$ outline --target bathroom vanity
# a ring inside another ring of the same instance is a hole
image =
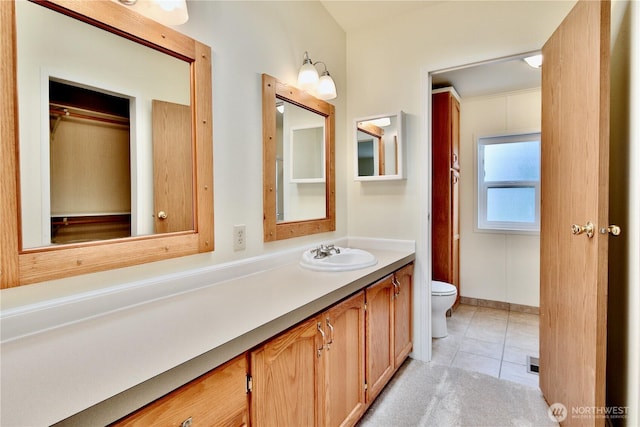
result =
[[[359,371],[364,365],[367,391],[358,373],[352,380],[359,404],[348,410],[355,420],[376,396],[411,349],[410,328],[401,326],[399,315],[410,325],[411,290],[410,275],[399,275],[416,258],[413,242],[343,240],[343,245],[367,249],[378,259],[377,265],[353,271],[335,272],[311,271],[298,265],[305,248],[262,256],[225,265],[203,266],[197,269],[134,280],[135,275],[106,292],[85,293],[77,298],[59,298],[46,303],[3,300],[3,388],[12,392],[3,394],[3,423],[45,425],[106,425],[146,407],[181,416],[180,423],[192,416],[179,411],[195,406],[200,398],[192,397],[223,386],[237,394],[237,400],[223,399],[221,410],[227,411],[240,401],[251,400],[250,419],[254,421],[270,415],[260,411],[259,398],[265,387],[272,389],[278,384],[264,385],[264,375],[274,379],[278,369],[288,373],[290,366],[298,366],[299,372],[315,376],[313,382],[287,377],[284,383],[305,386],[308,394],[296,391],[293,396],[331,396],[331,391],[319,395],[315,387],[325,387],[331,377],[345,382],[347,375],[334,375],[338,367]],[[190,405],[152,403],[175,390],[180,390],[166,399],[173,401],[175,395],[181,395]],[[319,400],[313,402],[315,416],[322,420],[332,404]],[[329,356],[340,354],[342,348],[356,349],[347,352],[352,363],[335,363]],[[299,366],[278,357],[288,357],[295,353],[302,358]],[[218,378],[242,378],[224,386],[218,385]],[[247,373],[252,375],[253,392],[247,397]],[[278,349],[282,352],[276,359],[263,358]],[[181,387],[195,380],[197,384],[192,391]],[[367,302],[366,315],[357,298],[364,298]],[[341,395],[346,386],[332,387]],[[278,404],[268,400],[262,408]],[[277,396],[270,392],[265,398],[272,399]],[[322,323],[323,338],[317,324]],[[350,331],[342,335],[343,325]],[[340,402],[352,401],[339,397]]]
[[[312,425],[325,426],[354,425],[404,361],[412,349],[411,318],[411,304],[413,264],[410,263],[259,345],[114,424],[118,426],[150,425],[154,424],[187,426],[191,424],[236,426],[249,425]]]

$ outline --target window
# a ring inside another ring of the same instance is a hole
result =
[[[540,223],[540,133],[484,137],[479,138],[477,142],[477,168],[478,172],[477,199],[477,230],[513,231],[518,232],[527,231],[534,232],[539,231]]]

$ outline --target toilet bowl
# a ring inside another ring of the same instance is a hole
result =
[[[446,312],[452,307],[456,299],[457,291],[456,287],[448,283],[437,281],[431,281],[431,303],[432,337],[435,338],[441,338],[447,336]]]

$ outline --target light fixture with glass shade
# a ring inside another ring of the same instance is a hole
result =
[[[139,13],[162,24],[175,26],[186,23],[188,19],[188,14],[186,0],[113,0],[129,7]]]
[[[542,54],[537,54],[535,55],[530,56],[523,58],[523,59],[528,65],[534,68],[541,68],[543,59]]]
[[[314,63],[309,57],[308,52],[305,51],[303,59],[303,63],[298,74],[298,86],[302,89],[308,92],[315,93],[318,98],[325,100],[333,99],[337,97],[337,93],[335,83],[330,75],[324,62],[318,61]],[[321,64],[324,66],[324,70],[321,75],[319,75],[315,65]]]

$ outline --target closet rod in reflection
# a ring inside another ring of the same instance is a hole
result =
[[[52,217],[51,224],[54,225],[74,225],[89,224],[112,223],[118,223],[130,221],[130,214],[117,214],[113,215],[87,216],[81,216],[76,218],[72,217]]]
[[[80,108],[51,103],[50,106],[50,114],[61,118],[70,117],[81,119],[91,120],[120,125],[129,126],[130,122],[129,118],[125,117],[108,114]]]

